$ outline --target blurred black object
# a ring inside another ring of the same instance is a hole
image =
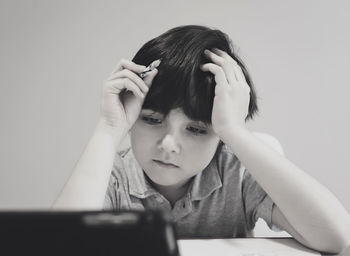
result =
[[[157,211],[57,211],[4,211],[0,213],[0,255],[31,255],[42,256],[59,255],[63,256],[70,255],[82,255],[86,256],[95,255],[103,256],[116,255],[130,255],[134,256],[149,255],[175,256],[179,255],[173,222],[171,220],[170,216],[163,212]]]

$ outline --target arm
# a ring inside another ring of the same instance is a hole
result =
[[[350,243],[350,216],[334,195],[318,182],[287,159],[269,147],[251,133],[245,126],[245,121],[248,111],[250,96],[250,88],[239,65],[224,51],[216,49],[212,51],[205,51],[206,56],[214,63],[207,63],[202,66],[202,71],[208,71],[214,74],[216,84],[212,115],[212,125],[214,130],[225,144],[229,146],[234,153],[253,176],[259,184],[270,196],[277,206],[273,211],[273,222],[284,228],[296,239],[305,245],[319,251],[339,253]]]
[[[227,135],[226,143],[254,177],[262,188],[268,193],[277,206],[273,209],[272,221],[283,228],[293,236],[296,240],[311,248],[320,251],[338,253],[350,243],[350,219],[349,215],[334,195],[318,182],[288,160],[265,144],[250,132],[243,128],[239,127],[231,130]]]
[[[118,157],[117,152],[118,146],[123,138],[123,134],[116,131],[112,131],[111,128],[105,125],[100,121],[97,126],[80,159],[74,169],[71,176],[65,185],[61,193],[52,206],[53,209],[61,209],[98,210],[102,209],[105,195],[113,163],[115,157]]]
[[[110,76],[104,83],[102,90],[100,119],[94,132],[83,154],[74,169],[71,176],[65,185],[61,193],[53,205],[52,209],[60,209],[97,210],[102,209],[107,188],[115,157],[119,157],[117,151],[121,143],[132,126],[138,117],[143,103],[153,79],[158,72],[156,68],[149,72],[143,81],[137,74],[141,73],[146,67],[123,59],[118,64]],[[153,62],[154,67],[158,67],[160,60]]]

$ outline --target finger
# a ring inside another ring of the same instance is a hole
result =
[[[211,60],[216,64],[221,66],[221,64],[222,66],[225,60],[220,56],[216,54],[208,49],[205,49],[204,52],[205,56]]]
[[[147,93],[149,89],[147,85],[145,83],[138,75],[131,71],[127,69],[125,69],[121,71],[113,74],[113,75],[110,76],[109,81],[118,79],[119,78],[127,78],[134,82],[144,93]]]
[[[145,69],[146,69],[146,66],[137,64],[127,59],[121,59],[113,70],[111,74],[118,72],[124,69],[127,69],[132,71],[136,73],[140,73],[141,72]]]
[[[206,72],[207,71],[211,72],[213,74],[217,85],[228,86],[228,82],[225,75],[224,70],[219,66],[215,64],[211,63],[206,63],[201,66],[201,70]]]
[[[140,89],[134,82],[127,78],[123,78],[115,81],[118,81],[110,84],[111,87],[115,89],[118,94],[120,94],[121,91],[125,89],[128,91],[132,91],[134,95],[143,98],[145,97],[141,90]]]
[[[145,80],[143,80],[148,87],[151,87],[154,77],[158,74],[158,69],[153,69],[155,70],[150,71],[146,77],[143,79]]]
[[[148,75],[148,73],[158,67],[161,61],[159,58],[158,60],[154,61],[148,66],[147,67],[144,71],[142,71],[139,75],[142,79]]]
[[[217,54],[229,62],[231,62],[233,65],[235,73],[235,76],[238,81],[245,81],[245,77],[241,67],[240,66],[236,60],[230,56],[227,52],[217,48],[212,48],[213,52]]]
[[[229,84],[233,84],[237,82],[238,81],[235,75],[234,64],[234,63],[224,56],[222,56],[218,55],[218,54],[206,49],[204,52],[207,57],[214,63],[218,65],[223,68],[225,74],[228,82]]]
[[[144,98],[145,96],[137,85],[132,81],[128,79],[123,80],[126,82],[124,82],[125,84],[125,88],[127,88],[127,90],[132,91],[135,96],[139,96],[140,98]]]

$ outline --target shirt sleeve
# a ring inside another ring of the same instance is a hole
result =
[[[105,196],[103,208],[103,210],[110,210],[117,209],[118,203],[118,194],[117,190],[119,183],[118,185],[118,181],[114,173],[112,171],[107,189]]]
[[[281,228],[272,223],[272,214],[273,208],[275,204],[270,197],[261,187],[247,170],[245,170],[243,176],[242,186],[242,190],[243,200],[248,228],[250,230],[254,229],[255,224],[259,218],[263,218],[271,230],[276,231],[282,231]]]
[[[128,149],[118,152],[118,156],[116,156],[116,157],[113,164],[113,169],[111,173],[107,189],[105,196],[103,207],[103,210],[115,210],[119,208],[120,203],[120,197],[119,193],[120,181],[121,179],[119,174],[118,176],[118,170],[119,170],[125,167],[122,160],[129,151],[130,149],[129,147]]]

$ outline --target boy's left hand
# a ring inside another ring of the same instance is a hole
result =
[[[247,83],[244,74],[240,67],[234,59],[224,51],[215,48],[211,51],[205,50],[204,54],[213,63],[207,63],[201,66],[202,71],[208,71],[214,74],[216,84],[215,89],[215,94],[212,113],[212,126],[217,135],[221,138],[224,138],[229,131],[236,127],[245,127],[245,119],[248,115],[248,111],[250,98],[250,88]]]

